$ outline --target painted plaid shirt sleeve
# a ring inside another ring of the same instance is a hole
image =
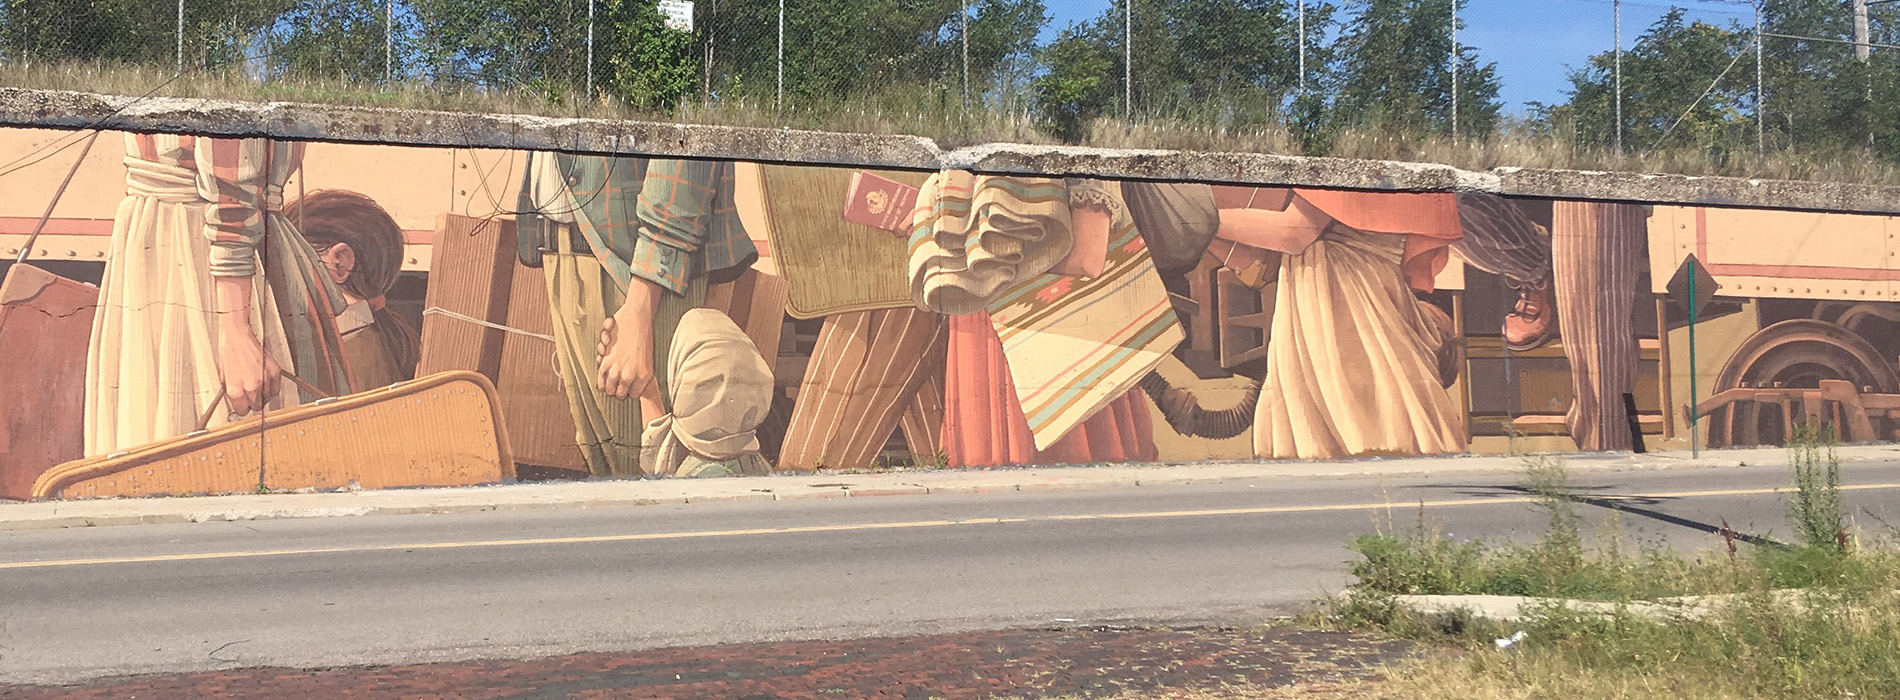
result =
[[[219,277],[242,277],[256,274],[257,260],[256,249],[266,232],[267,211],[281,208],[281,186],[275,184],[274,169],[286,172],[295,165],[296,150],[266,139],[217,139],[201,138],[196,140],[195,162],[200,196],[207,202],[204,206],[204,234],[211,243],[209,262],[211,275]]]
[[[695,255],[701,260],[700,270],[716,270],[734,266],[756,256],[756,250],[739,221],[733,198],[733,171],[730,163],[698,160],[657,159],[650,162],[636,211],[639,229],[630,265],[633,274],[680,295],[684,293],[695,271]]]

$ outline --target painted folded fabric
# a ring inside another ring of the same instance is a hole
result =
[[[1077,188],[1104,188],[1114,196],[1105,272],[1093,279],[1045,273],[1002,288],[986,306],[1001,345],[1016,394],[1038,450],[1046,450],[1088,418],[1135,387],[1184,337],[1148,250],[1112,183],[1078,182]]]
[[[762,475],[769,472],[769,464],[758,454],[759,444],[754,431],[769,410],[773,391],[773,375],[748,336],[722,312],[701,308],[687,311],[681,318],[669,351],[668,366],[671,412],[649,423],[642,437],[642,469],[646,474],[692,476]]]
[[[1045,273],[1068,255],[1072,244],[1068,184],[1060,179],[976,175],[965,171],[943,171],[925,181],[911,225],[909,268],[912,299],[921,308],[948,314],[968,313],[984,309],[1007,287]]]

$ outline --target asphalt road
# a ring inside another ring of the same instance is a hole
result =
[[[1346,584],[1347,538],[1379,528],[1413,528],[1421,515],[1454,537],[1533,537],[1544,520],[1509,473],[1489,478],[1277,481],[1095,491],[916,496],[436,515],[323,518],[0,533],[0,683],[58,683],[112,675],[274,665],[306,668],[539,655],[789,639],[868,637],[1074,623],[1254,623],[1288,612]],[[1745,534],[1786,535],[1783,466],[1592,473],[1576,478],[1592,531],[1616,530],[1633,543],[1714,549],[1723,519]],[[1846,466],[1847,502],[1862,526],[1877,531],[1900,521],[1900,464]]]

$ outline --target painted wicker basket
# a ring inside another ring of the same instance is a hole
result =
[[[494,386],[478,372],[448,371],[369,391],[321,401],[122,452],[64,463],[41,473],[32,488],[34,499],[240,492],[273,489],[474,485],[514,479],[514,465]]]

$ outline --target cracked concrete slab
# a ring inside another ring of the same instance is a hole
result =
[[[1509,196],[1884,214],[1900,214],[1900,187],[1822,182],[1638,173],[1519,168],[1471,171],[1440,164],[1250,153],[1229,153],[993,143],[948,150],[924,137],[584,118],[569,118],[206,99],[113,96],[69,91],[0,88],[0,125],[68,129],[90,128],[433,147],[544,149],[589,153],[708,158],[912,170],[965,169],[990,173],[1213,182],[1404,192],[1485,192]]]

